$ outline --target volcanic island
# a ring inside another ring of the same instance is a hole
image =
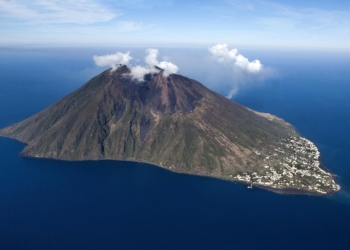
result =
[[[340,190],[340,186],[335,182],[333,175],[321,167],[320,154],[314,143],[300,136],[292,125],[273,115],[254,111],[239,104],[207,88],[199,82],[177,74],[165,74],[163,69],[157,67],[141,81],[131,78],[129,66],[119,65],[115,70],[109,69],[94,77],[80,88],[42,111],[20,122],[0,130],[0,136],[12,138],[27,144],[20,156],[74,161],[112,159],[150,163],[175,172],[220,178],[283,193],[326,195],[332,194]]]

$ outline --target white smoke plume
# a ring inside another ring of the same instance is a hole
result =
[[[163,69],[163,76],[166,77],[170,75],[178,72],[179,68],[174,64],[170,62],[166,61],[159,62],[157,59],[158,53],[158,49],[149,48],[146,51],[147,54],[145,58],[145,62],[148,66],[144,67],[139,65],[133,66],[128,65],[133,58],[130,56],[130,52],[122,53],[123,52],[118,52],[114,54],[110,54],[101,56],[96,56],[98,55],[93,56],[96,65],[103,67],[108,66],[112,67],[112,71],[117,70],[118,66],[124,64],[129,66],[131,72],[130,75],[132,78],[138,81],[143,81],[146,74],[153,73],[157,73],[160,71],[154,67],[156,66]]]
[[[157,57],[158,55],[158,49],[156,49],[148,48],[147,50],[146,48],[146,53],[147,53],[149,54],[145,57],[145,61],[147,65],[152,66],[156,66],[158,63]]]
[[[94,54],[93,59],[96,65],[102,67],[109,66],[112,68],[112,72],[113,71],[117,69],[117,65],[121,64],[125,64],[125,65],[129,64],[129,61],[132,60],[132,56],[131,58],[130,53],[129,51],[125,53],[119,52],[118,52],[114,54],[110,54],[99,56],[95,55]]]
[[[177,73],[179,69],[178,66],[170,62],[164,61],[157,63],[157,65],[158,67],[164,69],[163,76],[167,77],[168,76],[171,74],[173,74]]]
[[[227,97],[230,99],[237,94],[240,89],[244,86],[250,85],[263,82],[266,78],[271,77],[274,73],[272,69],[265,69],[259,60],[250,61],[245,57],[243,55],[239,54],[237,49],[229,49],[227,44],[218,44],[208,49],[209,51],[214,57],[216,59],[225,66],[229,68],[231,75],[232,73],[231,89]]]
[[[164,70],[163,73],[163,77],[167,77],[171,74],[177,73],[179,69],[176,65],[170,62],[165,61],[159,62],[157,59],[159,51],[156,49],[149,48],[145,50],[147,54],[145,58],[145,62],[148,66],[145,67],[137,65],[137,66],[131,68],[131,74],[132,78],[139,81],[143,81],[145,75],[151,73],[157,73],[160,71],[154,67],[156,66]]]
[[[149,54],[145,57],[145,60],[146,64],[152,67],[156,66],[164,70],[163,75],[166,77],[170,75],[170,74],[174,74],[178,72],[179,69],[178,66],[170,62],[164,61],[160,62],[157,60],[158,52],[159,52],[158,49],[152,49],[150,48],[145,51]]]
[[[131,68],[131,72],[130,74],[132,78],[136,80],[141,82],[144,81],[144,76],[151,73],[157,73],[159,72],[156,68],[152,67],[145,67],[137,65]]]
[[[228,62],[232,61],[239,67],[247,71],[252,73],[256,73],[260,72],[263,68],[263,66],[260,62],[259,60],[254,60],[253,62],[249,62],[247,58],[240,54],[238,54],[238,50],[236,49],[229,50],[227,44],[218,44],[208,49],[215,57],[217,57],[220,62]]]
[[[157,58],[158,50],[156,49],[150,49],[150,48],[145,51],[149,54],[145,57],[145,61],[148,66],[145,67],[138,65],[131,68],[131,72],[130,74],[133,79],[141,82],[142,81],[144,80],[144,76],[151,73],[158,73],[158,71],[154,66],[158,63]]]

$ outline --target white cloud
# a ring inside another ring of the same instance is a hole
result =
[[[256,73],[261,71],[263,67],[259,60],[254,60],[253,62],[249,62],[247,58],[240,54],[238,54],[238,50],[237,49],[233,49],[229,50],[227,44],[218,44],[208,49],[220,62],[228,62],[232,61],[239,67],[251,73]]]
[[[156,66],[158,63],[157,57],[158,53],[158,49],[153,49],[149,48],[145,51],[149,54],[145,57],[145,61],[147,65],[152,66]]]
[[[108,66],[112,67],[112,70],[116,70],[119,64],[124,64],[129,66],[130,70],[130,76],[134,79],[138,81],[143,81],[146,74],[155,73],[159,73],[159,69],[156,68],[156,66],[163,69],[163,76],[167,77],[171,74],[175,74],[179,70],[178,66],[170,62],[166,61],[158,62],[157,58],[158,54],[158,49],[152,49],[150,48],[146,50],[147,54],[145,58],[146,67],[138,65],[134,66],[129,65],[129,62],[133,59],[130,55],[129,51],[125,53],[119,52],[112,54],[104,55],[100,56],[94,55],[93,59],[96,65],[102,67]]]
[[[68,0],[64,1],[60,0],[35,0],[31,1],[23,0],[18,0],[16,1],[0,1],[0,14],[8,18],[20,20],[25,20],[31,23],[37,23],[41,22],[50,23],[60,23],[83,24],[89,24],[109,21],[121,14],[113,12],[96,1],[92,0]]]
[[[174,74],[177,73],[179,69],[178,66],[170,62],[164,61],[161,62],[156,65],[160,68],[164,69],[163,75],[166,77],[170,75],[170,74]]]
[[[112,71],[116,69],[118,64],[128,64],[129,62],[132,58],[130,55],[130,53],[129,51],[125,53],[118,52],[114,54],[110,54],[101,56],[94,55],[93,58],[94,61],[97,66],[103,67],[108,66],[112,67]]]
[[[227,67],[232,77],[230,84],[230,90],[227,96],[230,99],[237,94],[239,90],[243,87],[249,86],[263,82],[266,79],[273,76],[276,73],[271,69],[265,69],[259,60],[250,61],[245,57],[243,55],[239,54],[237,49],[229,49],[227,44],[218,44],[208,49],[210,52],[223,66]]]
[[[178,72],[179,68],[174,64],[170,62],[166,61],[159,62],[157,59],[158,53],[159,53],[158,49],[149,48],[145,50],[147,54],[145,58],[145,63],[149,66],[145,67],[139,66],[140,65],[131,68],[131,74],[132,78],[137,80],[139,81],[143,81],[145,75],[151,73],[156,73],[160,72],[154,67],[156,66],[162,69],[163,69],[163,73],[162,73],[164,77],[168,77],[170,74],[174,74]]]
[[[238,55],[236,58],[236,65],[237,65],[243,69],[245,69],[250,72],[253,73],[255,73],[261,71],[262,67],[262,65],[259,60],[254,60],[253,62],[249,62],[249,60],[243,56],[242,55]]]
[[[158,54],[158,49],[154,49],[150,48],[145,51],[149,54],[145,57],[145,61],[147,65],[152,66],[156,66],[164,70],[163,75],[166,77],[170,75],[170,74],[174,74],[178,72],[179,68],[178,66],[170,62],[166,61],[164,61],[158,62],[157,58]]]
[[[144,81],[144,76],[151,73],[158,73],[158,70],[153,67],[145,67],[137,65],[137,66],[131,68],[131,73],[130,73],[132,78],[136,80],[141,82]]]

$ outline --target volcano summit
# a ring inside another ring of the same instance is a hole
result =
[[[0,130],[0,135],[16,139],[29,145],[21,152],[21,156],[67,160],[89,160],[110,159],[139,161],[152,163],[172,171],[220,178],[250,184],[275,190],[317,194],[329,194],[339,190],[340,186],[336,184],[331,174],[320,168],[319,152],[313,143],[299,136],[295,129],[288,123],[273,115],[256,112],[240,105],[210,90],[198,82],[176,74],[164,74],[163,70],[158,68],[145,76],[143,82],[133,79],[127,66],[121,65],[115,70],[107,70],[96,76],[80,88],[44,110],[23,121]]]

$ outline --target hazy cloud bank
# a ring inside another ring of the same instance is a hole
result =
[[[29,1],[25,0],[9,1],[2,1],[0,3],[0,12],[7,17],[13,19],[26,20],[30,23],[56,23],[65,24],[69,23],[74,24],[89,24],[101,22],[107,22],[120,15],[120,13],[113,12],[95,0],[68,0],[64,1],[58,0],[37,0]]]

